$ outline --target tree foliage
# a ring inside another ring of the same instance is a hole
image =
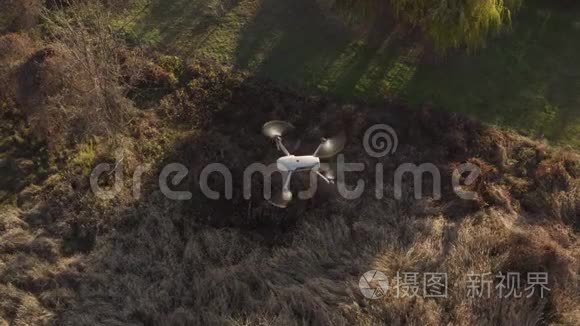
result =
[[[465,46],[471,49],[483,46],[489,34],[499,31],[502,26],[510,23],[512,12],[519,7],[521,0],[336,0],[337,7],[351,17],[362,17],[366,19],[378,19],[393,18],[399,23],[413,29],[418,29],[440,50]]]

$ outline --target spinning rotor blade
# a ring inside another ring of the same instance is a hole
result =
[[[293,130],[294,126],[289,123],[284,121],[274,120],[275,121],[270,121],[264,124],[262,128],[262,131],[265,136],[274,139],[278,137],[282,137],[285,134]]]
[[[334,137],[324,140],[316,151],[314,155],[320,158],[329,158],[334,156],[343,150],[346,142],[346,136],[344,132],[341,132],[340,134]]]

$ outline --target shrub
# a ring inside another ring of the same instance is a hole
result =
[[[175,121],[183,123],[187,123],[194,127],[202,128],[211,125],[214,115],[222,110],[231,98],[234,91],[239,88],[246,77],[244,74],[232,71],[231,69],[206,62],[197,61],[186,67],[185,77],[187,85],[166,97],[161,102],[160,113]]]
[[[133,108],[130,100],[126,98],[129,88],[123,79],[124,72],[119,56],[123,44],[117,39],[109,27],[110,15],[98,2],[78,3],[61,10],[42,12],[46,30],[49,36],[50,46],[38,52],[21,67],[19,75],[19,99],[30,120],[34,122],[37,130],[49,141],[49,145],[57,146],[64,141],[78,141],[89,135],[111,135],[123,129]]]

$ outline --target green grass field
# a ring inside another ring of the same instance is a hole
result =
[[[205,56],[280,82],[306,89],[310,92],[329,94],[345,101],[363,101],[372,104],[388,99],[405,100],[417,108],[427,104],[441,109],[468,114],[491,124],[517,129],[533,137],[544,137],[554,143],[580,148],[580,41],[580,8],[556,8],[547,1],[528,1],[515,17],[512,28],[490,42],[488,47],[472,54],[461,53],[451,54],[436,63],[424,63],[422,46],[405,40],[384,26],[373,26],[372,33],[356,32],[313,0],[231,0],[227,1],[211,0],[156,0],[138,7],[119,23],[133,40],[155,46],[162,50],[187,56]]]

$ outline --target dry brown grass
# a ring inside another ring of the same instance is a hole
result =
[[[16,91],[17,87],[15,84],[17,69],[35,50],[36,46],[35,42],[26,34],[12,33],[0,36],[0,103],[13,102],[16,97]]]
[[[0,0],[0,7],[2,10],[0,13],[0,32],[9,31],[19,31],[29,29],[33,27],[38,23],[43,5],[43,0]]]

